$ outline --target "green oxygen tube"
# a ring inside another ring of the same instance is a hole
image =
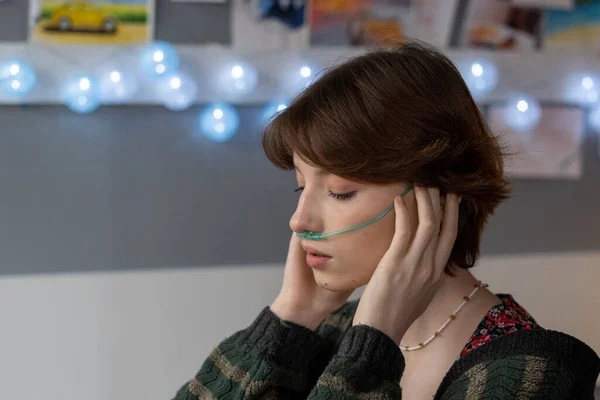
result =
[[[394,208],[393,202],[382,214],[376,217],[371,220],[361,224],[345,229],[324,234],[319,234],[312,232],[308,231],[300,233],[296,233],[297,236],[302,239],[313,240],[319,241],[333,236],[352,231],[365,227],[372,224],[376,222],[382,218],[386,215]],[[411,185],[405,189],[401,195],[403,197],[407,195],[414,187]]]

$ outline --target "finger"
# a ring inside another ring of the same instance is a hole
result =
[[[288,251],[288,256],[293,258],[296,259],[299,257],[304,257],[306,254],[303,249],[301,245],[301,239],[297,236],[296,232],[292,232],[292,236],[290,240]]]
[[[441,201],[440,190],[437,188],[427,188],[428,192],[430,196],[434,214],[435,216],[436,226],[441,223],[443,214],[442,210]]]
[[[445,267],[451,254],[458,232],[459,210],[459,202],[456,194],[451,193],[446,195],[446,199],[443,218],[443,223],[438,241],[435,258],[435,264],[440,268]]]
[[[427,260],[433,265],[435,260],[435,255],[438,242],[438,238],[440,231],[440,227],[442,219],[442,211],[441,206],[440,193],[438,188],[427,188],[428,193],[431,201],[434,218],[434,227],[433,231],[432,236],[426,249],[423,255],[423,260]]]
[[[306,263],[306,253],[301,245],[301,240],[293,231],[288,250],[288,254],[286,266],[290,266],[284,270],[284,275],[297,276],[312,274],[311,270]]]
[[[407,256],[413,263],[414,266],[421,260],[424,254],[425,250],[428,246],[435,230],[435,217],[430,197],[426,188],[418,186],[415,186],[415,194],[417,201],[418,224],[414,239],[408,251]]]
[[[411,228],[408,210],[403,198],[401,196],[397,196],[394,201],[395,219],[395,231],[390,248],[394,253],[395,256],[401,256],[405,254],[408,247],[412,230]]]

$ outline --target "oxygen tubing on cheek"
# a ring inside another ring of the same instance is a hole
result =
[[[353,231],[370,225],[376,222],[382,218],[390,212],[394,207],[393,202],[383,213],[376,217],[364,223],[355,226],[340,230],[328,233],[323,234],[319,234],[314,232],[307,231],[295,234],[302,239],[319,241],[337,235]],[[414,187],[410,184],[401,194],[402,197],[406,196]]]

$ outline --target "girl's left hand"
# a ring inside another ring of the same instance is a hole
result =
[[[447,194],[443,212],[438,189],[414,186],[418,212],[418,226],[411,242],[412,231],[408,211],[403,198],[399,196],[395,198],[395,211],[396,217],[395,232],[390,247],[384,255],[362,295],[353,320],[353,325],[367,325],[386,333],[398,344],[410,326],[427,308],[439,286],[444,270],[452,251],[458,230],[459,200],[457,194]]]

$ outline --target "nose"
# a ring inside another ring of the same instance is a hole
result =
[[[312,232],[321,233],[323,228],[322,224],[322,220],[319,215],[318,206],[315,202],[311,203],[303,193],[300,198],[296,209],[290,220],[290,227],[295,233],[300,233],[308,231]]]

